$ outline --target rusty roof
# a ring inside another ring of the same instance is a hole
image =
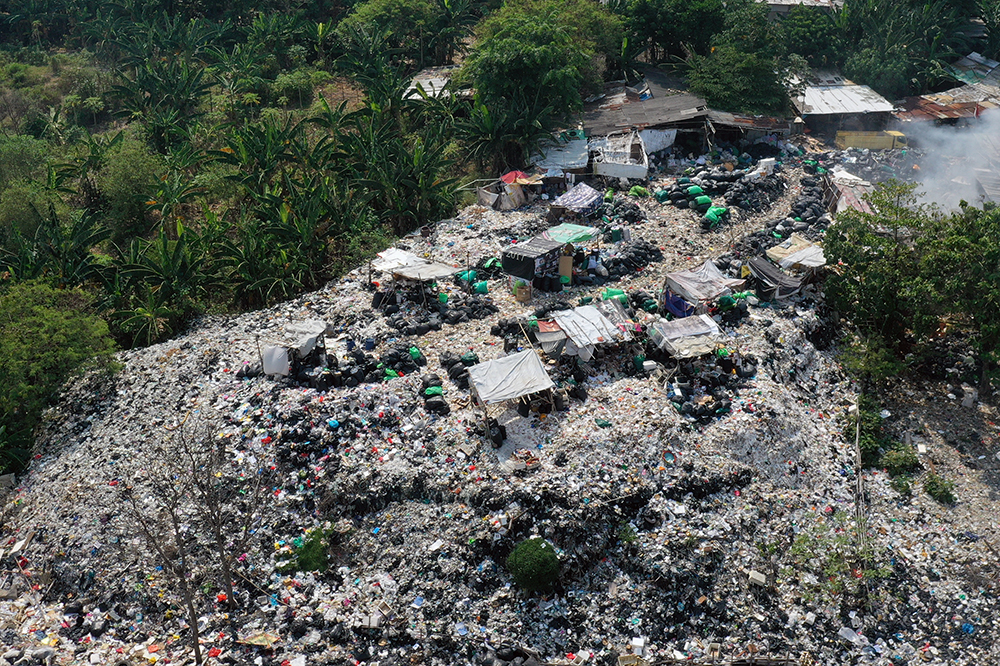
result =
[[[976,118],[984,111],[1000,107],[1000,103],[992,100],[966,101],[957,101],[951,96],[946,93],[941,93],[907,98],[903,102],[902,109],[894,114],[899,120],[907,122],[922,122],[966,118]]]
[[[620,84],[608,86],[602,98],[586,105],[583,117],[584,127],[588,136],[601,136],[636,129],[644,129],[676,124],[704,117],[708,111],[706,101],[686,91],[682,82],[655,68],[648,68],[644,73],[645,81],[634,87],[627,87]]]
[[[752,116],[714,110],[708,110],[708,118],[713,124],[739,127],[743,129],[750,129],[784,133],[789,133],[791,129],[791,121],[784,119],[766,116]]]

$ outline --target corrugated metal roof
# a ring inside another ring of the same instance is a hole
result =
[[[984,111],[997,108],[1000,104],[989,100],[965,102],[956,102],[949,96],[945,94],[937,94],[906,98],[903,104],[903,110],[899,111],[894,114],[899,120],[907,122],[922,122],[977,117]]]
[[[972,84],[983,81],[989,81],[996,83],[1000,74],[1000,62],[987,58],[976,52],[972,53],[958,60],[948,68],[956,79],[968,84]]]
[[[704,117],[708,111],[705,100],[683,90],[681,82],[656,69],[650,69],[645,72],[645,86],[628,88],[621,85],[607,88],[604,97],[586,106],[583,116],[585,129],[588,136],[599,136],[626,131],[634,128],[641,129],[669,125]]]
[[[806,87],[803,96],[796,99],[795,104],[801,115],[830,115],[876,113],[885,113],[894,111],[894,105],[867,86],[852,84],[846,85],[811,85]]]

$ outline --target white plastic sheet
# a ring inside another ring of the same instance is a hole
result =
[[[665,276],[666,285],[672,291],[691,303],[695,304],[701,301],[709,301],[730,293],[731,289],[740,287],[744,284],[743,280],[729,278],[723,275],[710,259],[699,267],[694,269],[670,273]]]
[[[530,349],[509,356],[478,364],[469,368],[470,381],[480,399],[488,405],[495,404],[555,387],[536,352]]]
[[[629,335],[616,326],[596,308],[592,306],[582,306],[571,310],[566,310],[553,313],[552,317],[559,326],[568,337],[565,353],[569,355],[577,355],[585,361],[589,361],[597,344],[610,344],[622,340],[630,339]]]

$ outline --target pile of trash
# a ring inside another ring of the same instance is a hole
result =
[[[924,464],[958,481],[959,504],[941,507],[918,491],[905,499],[881,470],[859,471],[849,418],[856,392],[830,345],[837,331],[823,309],[822,283],[772,303],[746,292],[724,293],[697,305],[719,329],[714,352],[679,360],[647,341],[666,273],[714,263],[736,279],[747,262],[779,242],[764,213],[751,211],[733,227],[733,246],[697,232],[690,210],[634,200],[650,222],[600,254],[601,266],[622,289],[580,284],[523,303],[499,287],[484,297],[444,285],[447,301],[374,302],[364,267],[319,290],[269,309],[236,316],[206,315],[173,341],[119,353],[120,373],[74,377],[45,417],[28,475],[14,481],[0,517],[0,663],[193,663],[193,633],[208,664],[359,664],[451,666],[599,666],[810,659],[817,664],[991,663],[1000,631],[991,521],[998,508],[987,483],[1000,431],[993,409],[954,387],[977,367],[971,346],[939,368],[952,387],[927,385],[881,417],[888,428],[909,430]],[[538,358],[554,387],[539,405],[472,403],[469,368],[532,348],[535,320],[606,295],[622,304],[631,341],[599,340],[592,357]],[[503,280],[489,260],[545,213],[541,208],[504,212],[473,206],[409,242],[408,250],[452,266],[475,266],[480,278]],[[286,327],[305,320],[327,321],[325,345],[289,377],[267,377],[258,367],[262,343],[276,344]],[[560,564],[557,585],[540,595],[519,587],[505,565],[516,544],[537,534],[551,544]],[[777,177],[771,217],[824,226],[813,201],[816,184],[791,165]],[[214,530],[198,510],[196,480],[221,502],[221,539],[233,581],[232,600],[224,585]],[[218,466],[188,482],[178,439],[196,431],[201,452],[218,454]],[[181,539],[189,565],[179,578],[167,503],[173,487],[184,487]],[[730,195],[745,179],[703,178]],[[192,618],[180,593],[181,581],[194,582]],[[156,540],[143,538],[140,518],[156,528]],[[156,484],[156,473],[173,470],[172,483]],[[860,532],[867,540],[862,558],[853,540]]]
[[[777,166],[774,173],[753,178],[745,177],[728,188],[723,196],[727,205],[740,208],[746,211],[757,213],[767,212],[772,206],[785,192],[787,183]]]
[[[617,221],[622,221],[632,224],[636,224],[645,220],[645,214],[634,200],[626,196],[619,194],[614,194],[611,201],[605,200],[597,209],[595,213],[596,216],[604,219],[605,223],[613,223]]]

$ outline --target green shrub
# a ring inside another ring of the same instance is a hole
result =
[[[302,70],[295,71],[279,75],[271,85],[270,97],[272,101],[283,100],[283,105],[294,104],[300,107],[306,106],[311,103],[313,95],[313,82],[310,74]]]
[[[304,537],[297,538],[293,541],[294,549],[290,558],[278,565],[277,570],[281,572],[308,571],[324,571],[328,568],[329,562],[327,536],[328,532],[319,528],[310,532]]]
[[[955,503],[957,498],[954,494],[955,484],[951,481],[944,478],[934,473],[929,473],[924,481],[924,491],[935,500],[942,504],[949,505]]]
[[[516,583],[528,591],[544,591],[550,589],[557,580],[559,572],[559,562],[553,546],[541,537],[533,537],[519,543],[507,558],[506,565]]]
[[[898,494],[905,498],[909,498],[912,494],[912,488],[909,479],[905,476],[897,476],[891,480],[890,485]]]
[[[887,452],[883,455],[881,464],[891,476],[895,477],[906,474],[912,473],[920,467],[920,463],[912,447],[901,445],[900,446]]]

